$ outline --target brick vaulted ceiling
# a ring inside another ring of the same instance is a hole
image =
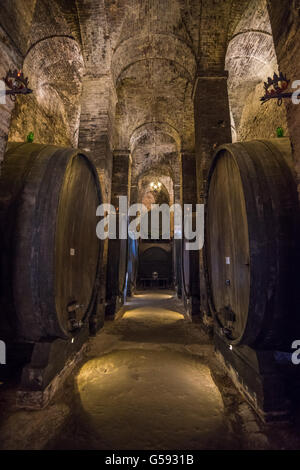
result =
[[[228,37],[247,2],[224,0],[86,0],[77,2],[78,12],[86,74],[94,78],[102,79],[103,95],[114,87],[114,96],[107,99],[108,103],[112,103],[116,106],[109,118],[114,121],[114,146],[118,148],[129,148],[130,139],[137,129],[148,123],[163,123],[173,130],[180,138],[181,148],[192,150],[194,146],[194,134],[192,94],[193,85],[197,69],[208,70],[224,70],[225,59]]]
[[[85,76],[96,86],[101,89],[103,112],[105,112],[104,100],[107,105],[107,116],[106,127],[112,129],[113,148],[128,148],[143,160],[143,154],[140,150],[141,142],[147,143],[145,150],[149,161],[156,158],[158,153],[157,147],[163,145],[166,149],[166,142],[170,141],[170,154],[174,151],[174,142],[179,150],[194,151],[194,113],[192,95],[194,82],[197,71],[201,73],[224,70],[226,53],[228,42],[247,5],[247,0],[92,0],[76,1],[77,6],[82,49],[86,69]],[[152,153],[150,147],[156,150]]]
[[[74,77],[82,81],[81,116],[81,125],[89,131],[94,124],[95,132],[110,135],[111,148],[136,150],[136,155],[142,155],[141,146],[143,142],[147,145],[145,151],[150,159],[159,154],[156,146],[162,145],[165,150],[169,143],[169,153],[174,154],[174,145],[177,150],[194,151],[194,113],[192,95],[196,74],[224,70],[227,46],[249,2],[244,0],[54,0],[50,3],[45,0],[3,0],[3,9],[12,2],[24,20],[19,26],[19,35],[15,39],[25,60],[34,55],[46,57],[47,67],[43,67],[43,58],[38,64],[42,81],[54,89],[57,85],[60,100],[64,104],[69,88],[74,95]],[[56,60],[50,61],[51,53],[66,48],[66,67],[61,76],[66,85],[59,78],[54,77],[53,66],[61,69],[63,65]],[[4,25],[9,31],[11,17],[7,14],[4,19]],[[76,54],[75,70],[69,56],[74,49]],[[69,82],[64,75],[69,69],[71,74]],[[30,22],[29,17],[35,11],[29,35]],[[76,136],[75,122],[70,132]],[[72,39],[79,46],[79,50],[72,46]],[[61,39],[51,40],[58,35]],[[50,78],[46,76],[48,72],[52,74]],[[29,77],[32,70],[28,67]]]

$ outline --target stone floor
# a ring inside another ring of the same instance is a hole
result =
[[[0,433],[0,445],[2,449],[137,449],[179,449],[269,449],[300,448],[300,440],[290,427],[284,426],[270,428],[262,424],[249,406],[237,391],[215,358],[213,344],[197,323],[192,323],[184,316],[181,304],[171,292],[162,291],[155,293],[139,293],[127,304],[114,321],[109,321],[96,337],[91,338],[82,361],[66,381],[61,391],[46,409],[38,411],[15,410],[12,403],[7,402]]]

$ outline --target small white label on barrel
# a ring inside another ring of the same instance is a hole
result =
[[[75,250],[76,249],[72,248],[70,250],[70,256],[75,256]]]
[[[229,265],[230,265],[230,257],[226,257],[225,260],[226,260],[226,264]]]

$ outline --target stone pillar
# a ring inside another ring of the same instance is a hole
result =
[[[174,203],[180,203],[181,201],[181,171],[180,164],[176,164],[173,169],[174,181],[173,180],[174,194]],[[178,163],[180,163],[180,155],[178,155]]]
[[[137,203],[142,201],[138,201],[138,185],[136,180],[132,185],[131,183],[130,192],[130,203],[131,205]]]
[[[181,155],[181,192],[180,199],[182,204],[192,204],[195,206],[197,202],[197,188],[196,169],[196,165],[195,154],[183,151]]]
[[[111,197],[112,158],[112,152],[110,142],[110,122],[107,109],[108,105],[107,91],[108,85],[106,77],[98,78],[90,77],[86,76],[83,82],[80,124],[78,145],[80,149],[90,154],[92,160],[96,167],[100,182],[102,193],[102,198],[104,203],[110,203]],[[100,286],[98,309],[98,318],[95,319],[95,325],[92,329],[94,332],[102,326],[104,320],[106,297],[108,246],[108,240],[103,241],[103,251],[102,264],[100,276]]]
[[[267,5],[272,30],[275,49],[277,57],[279,70],[286,74],[291,83],[296,80],[300,80],[300,35],[299,20],[300,6],[299,1],[284,0],[276,2],[268,0]],[[288,129],[292,145],[294,165],[296,171],[297,177],[299,200],[300,198],[300,104],[296,105],[289,99],[284,99],[284,104],[286,108]]]
[[[208,171],[216,148],[221,144],[231,142],[231,129],[230,114],[227,85],[228,73],[225,71],[218,72],[214,71],[204,71],[199,73],[196,79],[193,96],[194,100],[195,132],[195,147],[196,163],[197,185],[197,202],[206,204],[206,196],[205,198]],[[200,308],[204,323],[208,325],[212,325],[209,312],[206,276],[205,271],[205,247],[200,253],[199,265],[200,285]]]
[[[182,288],[181,269],[182,249],[181,244],[181,240],[173,238],[171,242],[172,244],[172,271],[173,269],[172,278],[172,284],[176,291],[178,298],[182,298]],[[177,204],[181,204],[181,189],[182,183],[180,163],[181,161],[181,157],[178,153],[178,164],[174,165],[173,172],[173,180],[174,200],[169,202],[172,206],[173,203]]]
[[[180,265],[182,281],[182,295],[186,311],[189,315],[195,315],[199,313],[199,251],[187,251],[184,249],[185,242],[183,237],[181,244],[181,267]],[[197,187],[195,154],[193,153],[183,151],[181,155],[181,203],[183,211],[184,209],[184,204],[192,204],[193,219],[194,219],[197,201]]]
[[[107,289],[106,298],[107,302],[106,313],[109,315],[115,314],[123,304],[125,291],[127,267],[127,258],[128,244],[127,240],[119,240],[118,233],[119,225],[117,222],[117,239],[113,240],[109,238],[108,251],[107,274]],[[113,156],[112,192],[111,193],[111,203],[119,215],[119,196],[127,196],[129,205],[130,180],[131,176],[131,158],[129,150],[115,150]]]
[[[112,166],[111,136],[110,121],[108,111],[108,106],[107,89],[109,84],[106,77],[101,79],[95,78],[85,78],[83,82],[81,105],[81,113],[78,146],[83,150],[89,152],[94,163],[97,168],[102,186],[104,203],[110,201],[111,182]]]

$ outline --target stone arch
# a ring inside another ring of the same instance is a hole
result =
[[[161,171],[160,175],[157,175],[157,172],[155,170],[146,172],[140,175],[137,181],[138,193],[138,202],[143,202],[145,198],[154,204],[166,203],[171,204],[174,202],[174,184],[172,176],[168,173],[167,168]],[[152,181],[156,182],[160,182],[162,186],[158,193],[154,192],[150,186]],[[165,197],[161,198],[159,197],[159,193],[163,193]]]
[[[166,122],[156,122],[148,122],[144,123],[136,128],[133,132],[130,137],[129,144],[131,152],[133,152],[141,139],[142,139],[148,134],[157,132],[158,133],[165,134],[169,136],[173,139],[177,146],[177,150],[180,151],[181,149],[181,139],[178,130],[173,126]]]
[[[117,95],[116,114],[117,135],[115,145],[120,148],[126,147],[136,128],[151,120],[162,122],[165,121],[177,130],[186,148],[192,148],[194,144],[192,89],[197,67],[195,50],[193,42],[186,28],[178,0],[167,0],[163,2],[156,0],[150,0],[146,2],[139,2],[135,10],[129,9],[125,18],[119,38],[113,51],[111,69]],[[169,16],[166,11],[173,12]]]
[[[30,47],[23,63],[24,74],[29,78],[30,87],[34,90],[33,94],[17,102],[13,115],[9,137],[9,140],[19,141],[24,140],[29,132],[33,131],[35,135],[35,141],[43,143],[55,143],[77,147],[80,115],[80,102],[84,65],[80,47],[76,41],[69,37],[58,35],[40,39]]]
[[[280,110],[275,101],[261,105],[260,98],[264,93],[263,84],[267,77],[278,71],[278,67],[269,17],[267,9],[266,0],[254,0],[246,8],[230,38],[228,45],[226,57],[226,68],[229,72],[228,87],[232,125],[232,129],[236,134],[237,140],[247,140],[251,138],[268,138],[276,136],[276,130],[278,126],[286,127],[286,119],[284,106]]]

